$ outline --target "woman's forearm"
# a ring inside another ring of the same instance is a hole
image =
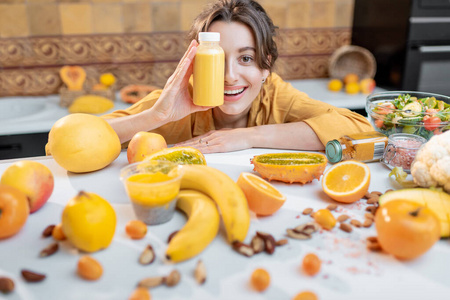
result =
[[[252,135],[252,147],[257,148],[273,148],[299,150],[324,150],[324,146],[321,142],[316,134],[310,126],[303,122],[297,122],[293,123],[276,124],[257,126],[253,128],[256,134]]]
[[[163,125],[167,123],[160,118],[155,113],[152,109],[148,109],[137,114],[121,117],[117,118],[107,119],[106,120],[112,127],[115,131],[119,137],[121,143],[129,141],[137,132],[144,131],[149,131],[158,128]]]

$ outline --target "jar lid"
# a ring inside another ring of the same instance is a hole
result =
[[[218,32],[200,32],[199,35],[199,41],[213,41],[211,42],[217,41],[215,42],[220,41],[220,33]]]
[[[326,156],[329,162],[334,163],[341,161],[342,157],[342,148],[338,140],[332,140],[328,142],[327,143],[325,148]]]

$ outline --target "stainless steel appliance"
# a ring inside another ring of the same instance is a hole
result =
[[[450,95],[450,0],[355,0],[354,16],[352,34],[352,44],[367,48],[375,57],[377,61],[377,72],[375,79],[379,86],[389,89],[414,90]]]

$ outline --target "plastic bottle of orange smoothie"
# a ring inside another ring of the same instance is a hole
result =
[[[199,44],[194,62],[193,77],[193,103],[200,106],[218,106],[223,104],[224,100],[224,51],[219,45],[220,37],[220,33],[214,32],[199,32]]]

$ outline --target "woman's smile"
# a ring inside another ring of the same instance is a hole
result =
[[[232,102],[237,101],[243,96],[247,88],[245,87],[236,87],[232,88],[225,88],[224,93],[224,101],[228,102]]]

